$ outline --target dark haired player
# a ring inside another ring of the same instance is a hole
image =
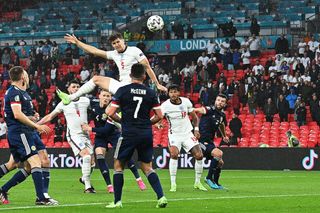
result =
[[[107,185],[107,189],[109,193],[113,193],[114,191],[110,178],[109,169],[105,159],[105,155],[108,148],[109,142],[114,149],[120,137],[120,125],[111,119],[106,116],[105,111],[107,107],[111,101],[112,95],[109,91],[101,90],[99,94],[99,99],[97,100],[95,99],[91,100],[91,105],[90,109],[91,113],[91,118],[94,122],[95,126],[91,127],[87,124],[82,125],[82,128],[84,131],[95,132],[94,149],[98,165],[102,175]],[[145,190],[146,186],[143,181],[139,174],[137,169],[133,161],[129,159],[128,163],[128,167],[134,175],[140,190]]]
[[[97,86],[110,92],[113,94],[115,94],[118,88],[125,85],[130,84],[131,80],[129,75],[133,64],[138,63],[142,64],[145,68],[150,78],[156,85],[158,89],[162,91],[168,90],[158,82],[157,78],[148,61],[146,57],[140,49],[136,47],[126,45],[124,39],[120,33],[116,33],[111,35],[108,39],[114,49],[113,51],[107,51],[101,50],[95,47],[84,43],[78,40],[75,35],[70,35],[68,34],[64,37],[67,42],[72,43],[76,45],[80,48],[89,53],[106,59],[115,61],[116,64],[119,70],[120,77],[119,81],[112,78],[101,76],[95,76],[82,86],[75,94],[69,95],[58,90],[57,91],[58,96],[60,97],[63,103],[67,105],[73,100],[78,98],[85,94],[90,92]]]
[[[219,94],[215,100],[214,106],[205,106],[200,108],[196,108],[195,111],[203,114],[200,119],[199,129],[201,136],[199,140],[205,157],[207,159],[211,159],[211,161],[207,177],[205,178],[205,182],[213,189],[224,189],[219,183],[219,179],[221,171],[223,165],[223,161],[222,159],[223,153],[220,149],[216,148],[214,142],[213,144],[213,139],[218,129],[221,133],[225,142],[229,142],[229,138],[227,137],[225,129],[226,119],[225,113],[222,111],[225,107],[227,103],[227,97],[223,94]]]
[[[122,129],[122,137],[117,144],[114,155],[114,174],[113,178],[114,188],[114,202],[106,206],[108,208],[121,208],[122,206],[121,199],[124,180],[123,173],[125,163],[131,159],[135,149],[138,153],[138,160],[141,161],[141,168],[147,177],[150,184],[157,195],[158,201],[156,208],[164,208],[167,204],[167,200],[164,196],[161,184],[158,176],[152,168],[153,145],[152,124],[156,123],[163,117],[160,108],[159,102],[154,91],[144,86],[143,82],[146,76],[144,66],[140,64],[134,64],[131,68],[131,72],[130,76],[132,80],[130,84],[119,88],[115,95],[110,108],[107,109],[106,114],[112,117],[119,108],[122,113],[121,123]],[[152,109],[156,115],[150,119],[149,116]]]

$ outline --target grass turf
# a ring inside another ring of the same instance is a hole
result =
[[[98,212],[102,211],[107,212],[168,212],[182,213],[193,212],[260,212],[320,212],[319,208],[320,188],[320,172],[292,171],[222,171],[221,182],[229,190],[212,190],[206,185],[208,192],[197,191],[193,189],[194,176],[194,170],[178,170],[177,179],[177,193],[169,192],[170,184],[170,178],[167,170],[157,170],[165,193],[169,203],[166,209],[155,209],[156,197],[151,187],[147,182],[146,177],[142,177],[147,185],[147,191],[140,192],[132,174],[127,169],[125,173],[125,183],[123,191],[123,209],[109,210],[105,208],[105,205],[113,200],[113,194],[106,193],[105,184],[99,170],[95,170],[92,177],[92,182],[97,191],[97,194],[83,194],[83,186],[77,181],[81,173],[79,169],[58,170],[51,169],[50,195],[60,202],[60,206],[54,207],[39,207],[34,205],[35,194],[31,176],[23,183],[10,190],[9,199],[11,203],[8,205],[0,205],[0,212],[7,212],[10,210],[14,212],[41,212],[45,210],[47,212]],[[15,173],[11,172],[0,180],[1,185]]]

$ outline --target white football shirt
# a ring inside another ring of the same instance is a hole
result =
[[[161,109],[163,114],[166,118],[168,120],[169,126],[168,134],[183,134],[188,133],[192,131],[193,127],[189,118],[188,114],[194,110],[192,104],[189,99],[184,97],[180,97],[181,101],[182,101],[181,104],[176,105],[176,104],[171,103],[170,99],[167,100],[161,104]]]
[[[111,51],[107,51],[107,59],[112,60],[115,62],[119,70],[119,77],[120,82],[126,82],[130,83],[131,81],[130,74],[132,65],[141,61],[146,58],[146,57],[142,51],[138,48],[137,47],[127,46],[124,52],[120,53],[115,50]]]
[[[65,105],[61,102],[57,105],[54,111],[58,113],[62,113],[63,112],[66,119],[67,125],[67,127],[71,134],[73,133],[76,134],[83,133],[81,126],[81,124],[86,123],[88,123],[88,118],[87,111],[90,105],[90,101],[88,98],[84,97],[80,97],[78,101],[72,101],[69,105]]]

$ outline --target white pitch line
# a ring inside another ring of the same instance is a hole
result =
[[[216,200],[235,199],[246,199],[251,198],[255,199],[262,198],[272,198],[293,197],[303,197],[316,196],[320,196],[320,194],[298,194],[294,195],[290,194],[281,194],[277,195],[265,195],[249,196],[251,195],[245,196],[227,196],[207,198],[182,198],[168,199],[169,203],[172,202],[186,201],[199,200]],[[69,207],[86,206],[106,205],[109,202],[104,202],[106,203],[91,203],[71,204],[64,204],[56,206],[26,206],[16,207],[0,208],[0,211],[16,210],[27,209],[49,208]],[[156,203],[156,200],[141,200],[139,201],[130,201],[124,202],[124,204],[137,203],[148,203],[152,202]]]

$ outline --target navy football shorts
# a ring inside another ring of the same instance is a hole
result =
[[[138,156],[138,161],[144,162],[145,163],[149,163],[152,161],[153,157],[153,141],[152,132],[145,134],[137,134],[133,137],[124,136],[120,138],[115,150],[114,157],[114,158],[119,160],[123,162],[126,162],[130,160],[135,150],[137,150]]]
[[[30,157],[37,154],[37,149],[35,143],[34,137],[34,133],[33,132],[27,133],[12,132],[8,131],[8,140],[10,151],[16,163],[17,162],[23,162],[27,160]]]
[[[199,139],[200,145],[200,146],[202,150],[204,157],[206,157],[206,159],[211,159],[213,158],[211,154],[214,148],[215,149],[216,147],[212,139],[206,138],[201,138]]]

